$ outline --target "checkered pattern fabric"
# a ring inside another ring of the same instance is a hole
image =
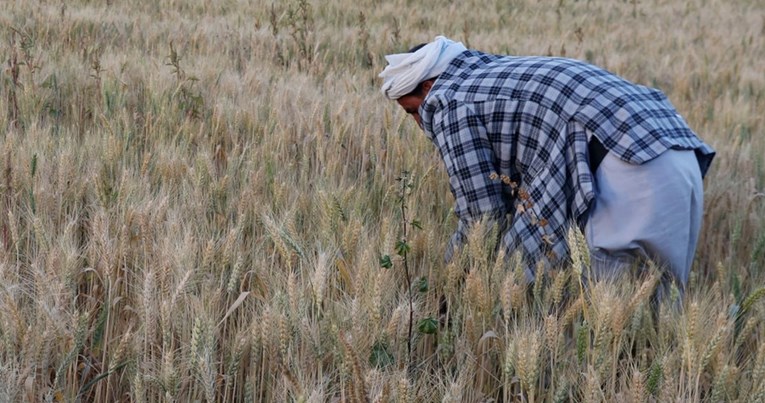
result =
[[[471,225],[484,216],[500,225],[503,246],[509,254],[520,249],[532,271],[540,259],[555,265],[568,255],[566,233],[571,222],[583,223],[589,206],[595,195],[593,176],[589,170],[587,150],[588,134],[597,137],[609,152],[632,164],[641,164],[651,160],[669,149],[695,150],[701,170],[705,175],[715,151],[697,137],[661,91],[632,83],[598,67],[576,60],[561,58],[499,56],[468,50],[457,57],[435,82],[419,110],[423,128],[440,152],[449,175],[451,189],[456,199],[455,212],[460,220],[447,251],[446,260],[451,260],[454,249],[464,244]]]

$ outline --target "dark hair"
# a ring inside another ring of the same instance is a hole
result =
[[[413,53],[417,51],[423,47],[427,45],[427,43],[421,43],[409,49],[407,53]]]

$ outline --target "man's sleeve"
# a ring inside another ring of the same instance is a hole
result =
[[[494,151],[488,137],[484,123],[470,106],[453,100],[446,108],[440,111],[434,125],[434,140],[440,151],[448,173],[452,192],[455,198],[455,212],[459,219],[459,223],[450,241],[445,254],[445,261],[450,262],[455,251],[464,245],[472,224],[483,218],[491,220],[487,228],[491,228],[495,224],[500,225],[500,231],[504,227],[507,208],[503,195],[501,181],[495,178],[497,170]]]
[[[510,249],[521,251],[527,266],[533,273],[539,262],[544,262],[544,267],[551,267],[560,263],[562,258],[568,256],[568,248],[566,244],[566,233],[569,223],[568,216],[566,211],[567,199],[565,190],[566,182],[566,172],[565,157],[561,154],[553,160],[547,161],[537,158],[530,168],[527,177],[531,180],[521,187],[512,220],[512,224],[504,235],[503,244]]]

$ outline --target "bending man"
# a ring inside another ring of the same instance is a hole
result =
[[[593,273],[598,277],[621,272],[639,260],[650,259],[665,267],[668,277],[683,291],[695,252],[703,213],[703,179],[715,154],[713,149],[699,139],[661,91],[635,84],[598,67],[580,61],[564,58],[499,56],[468,49],[442,36],[433,41],[405,53],[385,56],[389,64],[380,75],[384,80],[382,91],[387,98],[397,101],[416,121],[439,150],[449,176],[459,223],[446,250],[447,262],[464,242],[471,224],[486,217],[500,225],[501,245],[508,254],[520,249],[531,274],[541,260],[547,265],[559,265],[568,255],[566,236],[570,222],[582,227],[590,250]]]

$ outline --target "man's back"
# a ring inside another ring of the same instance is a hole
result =
[[[624,161],[636,164],[642,164],[656,157],[668,149],[696,149],[701,171],[705,173],[714,153],[711,148],[699,140],[661,91],[632,83],[601,68],[577,60],[561,58],[500,56],[469,50],[453,60],[450,66],[436,81],[423,107],[424,114],[431,114],[448,102],[462,102],[470,104],[489,103],[478,107],[488,107],[483,113],[486,126],[491,132],[492,116],[511,114],[510,120],[537,130],[563,130],[570,120],[577,121],[590,131],[611,151]],[[430,123],[426,116],[424,123]],[[508,120],[505,115],[501,120]],[[506,133],[507,127],[501,129]]]

